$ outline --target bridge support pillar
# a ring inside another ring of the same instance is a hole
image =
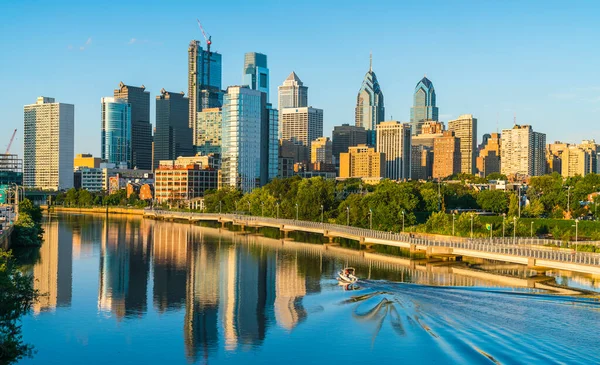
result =
[[[280,232],[283,234],[281,235],[283,235],[282,239],[287,240],[288,238],[289,231],[285,230]]]
[[[411,253],[415,253],[417,252],[416,245],[414,244],[410,244],[409,252]]]
[[[225,222],[223,221],[221,221],[221,228],[224,229],[225,227]]]
[[[535,258],[528,258],[528,262],[527,266],[528,268],[532,268],[536,266],[536,262]]]

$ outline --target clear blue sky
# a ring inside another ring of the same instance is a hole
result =
[[[421,2],[395,1],[229,1],[148,1],[114,2],[72,1],[2,1],[0,9],[0,150],[4,150],[13,128],[20,129],[12,151],[22,153],[23,105],[35,102],[37,95],[55,97],[58,101],[75,105],[75,153],[89,152],[99,156],[100,136],[100,97],[110,96],[120,81],[133,85],[144,84],[151,93],[152,119],[154,123],[154,99],[161,89],[187,92],[187,47],[190,39],[202,39],[195,20],[199,18],[213,38],[213,49],[223,54],[223,86],[240,84],[244,52],[255,51],[267,54],[271,77],[271,101],[276,105],[277,86],[294,70],[309,88],[309,104],[324,109],[326,135],[330,135],[334,125],[353,123],[356,95],[369,63],[369,51],[373,52],[374,68],[384,93],[387,119],[408,121],[414,87],[425,73],[435,84],[441,120],[445,121],[469,112],[479,119],[479,135],[512,126],[514,113],[519,124],[532,124],[535,130],[547,133],[547,140],[579,141],[584,138],[594,138],[600,142],[600,74],[599,69],[600,3],[596,1],[433,1]]]

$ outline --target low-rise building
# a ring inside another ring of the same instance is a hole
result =
[[[347,153],[340,153],[340,178],[376,178],[380,179],[384,177],[386,172],[385,155],[386,154],[377,152],[373,148],[363,144],[358,146],[350,147],[349,148]]]
[[[204,196],[205,191],[219,188],[221,184],[220,171],[203,162],[202,156],[196,156],[195,159],[189,157],[172,160],[160,161],[158,168],[155,171],[155,198],[158,203],[186,200],[186,201]]]

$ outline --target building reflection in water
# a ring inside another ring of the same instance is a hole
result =
[[[147,312],[147,305],[146,296],[150,266],[150,257],[149,250],[152,226],[150,222],[132,218],[113,221],[109,219],[103,220],[103,232],[101,238],[99,293],[98,305],[100,310],[114,313],[119,320],[127,316],[140,316]]]
[[[40,253],[39,260],[33,268],[34,288],[39,291],[41,295],[38,301],[33,306],[34,313],[37,314],[43,311],[48,311],[58,307],[71,305],[72,291],[72,235],[69,227],[59,224],[57,219],[50,217],[43,225],[45,231],[44,240],[39,252]]]
[[[171,310],[181,309],[185,305],[186,297],[188,238],[192,227],[190,225],[178,224],[161,223],[155,225],[153,232],[153,284],[154,282],[153,293],[154,307],[161,313]]]

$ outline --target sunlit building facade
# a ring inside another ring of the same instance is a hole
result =
[[[198,113],[196,121],[196,128],[194,128],[194,144],[197,152],[203,155],[216,154],[221,154],[222,136],[222,108],[207,108]]]
[[[460,139],[461,170],[459,172],[467,174],[474,174],[476,170],[477,134],[477,119],[470,114],[465,114],[454,120],[448,121],[448,130],[453,131],[455,136]]]
[[[411,108],[410,121],[413,136],[421,133],[421,128],[424,122],[428,120],[434,121],[438,121],[439,113],[436,103],[436,96],[435,89],[432,82],[427,77],[423,77],[416,85],[413,98],[413,105]]]
[[[385,178],[396,180],[410,179],[411,175],[411,129],[409,124],[396,121],[386,121],[381,123],[376,127],[377,135],[377,152],[385,154]]]

